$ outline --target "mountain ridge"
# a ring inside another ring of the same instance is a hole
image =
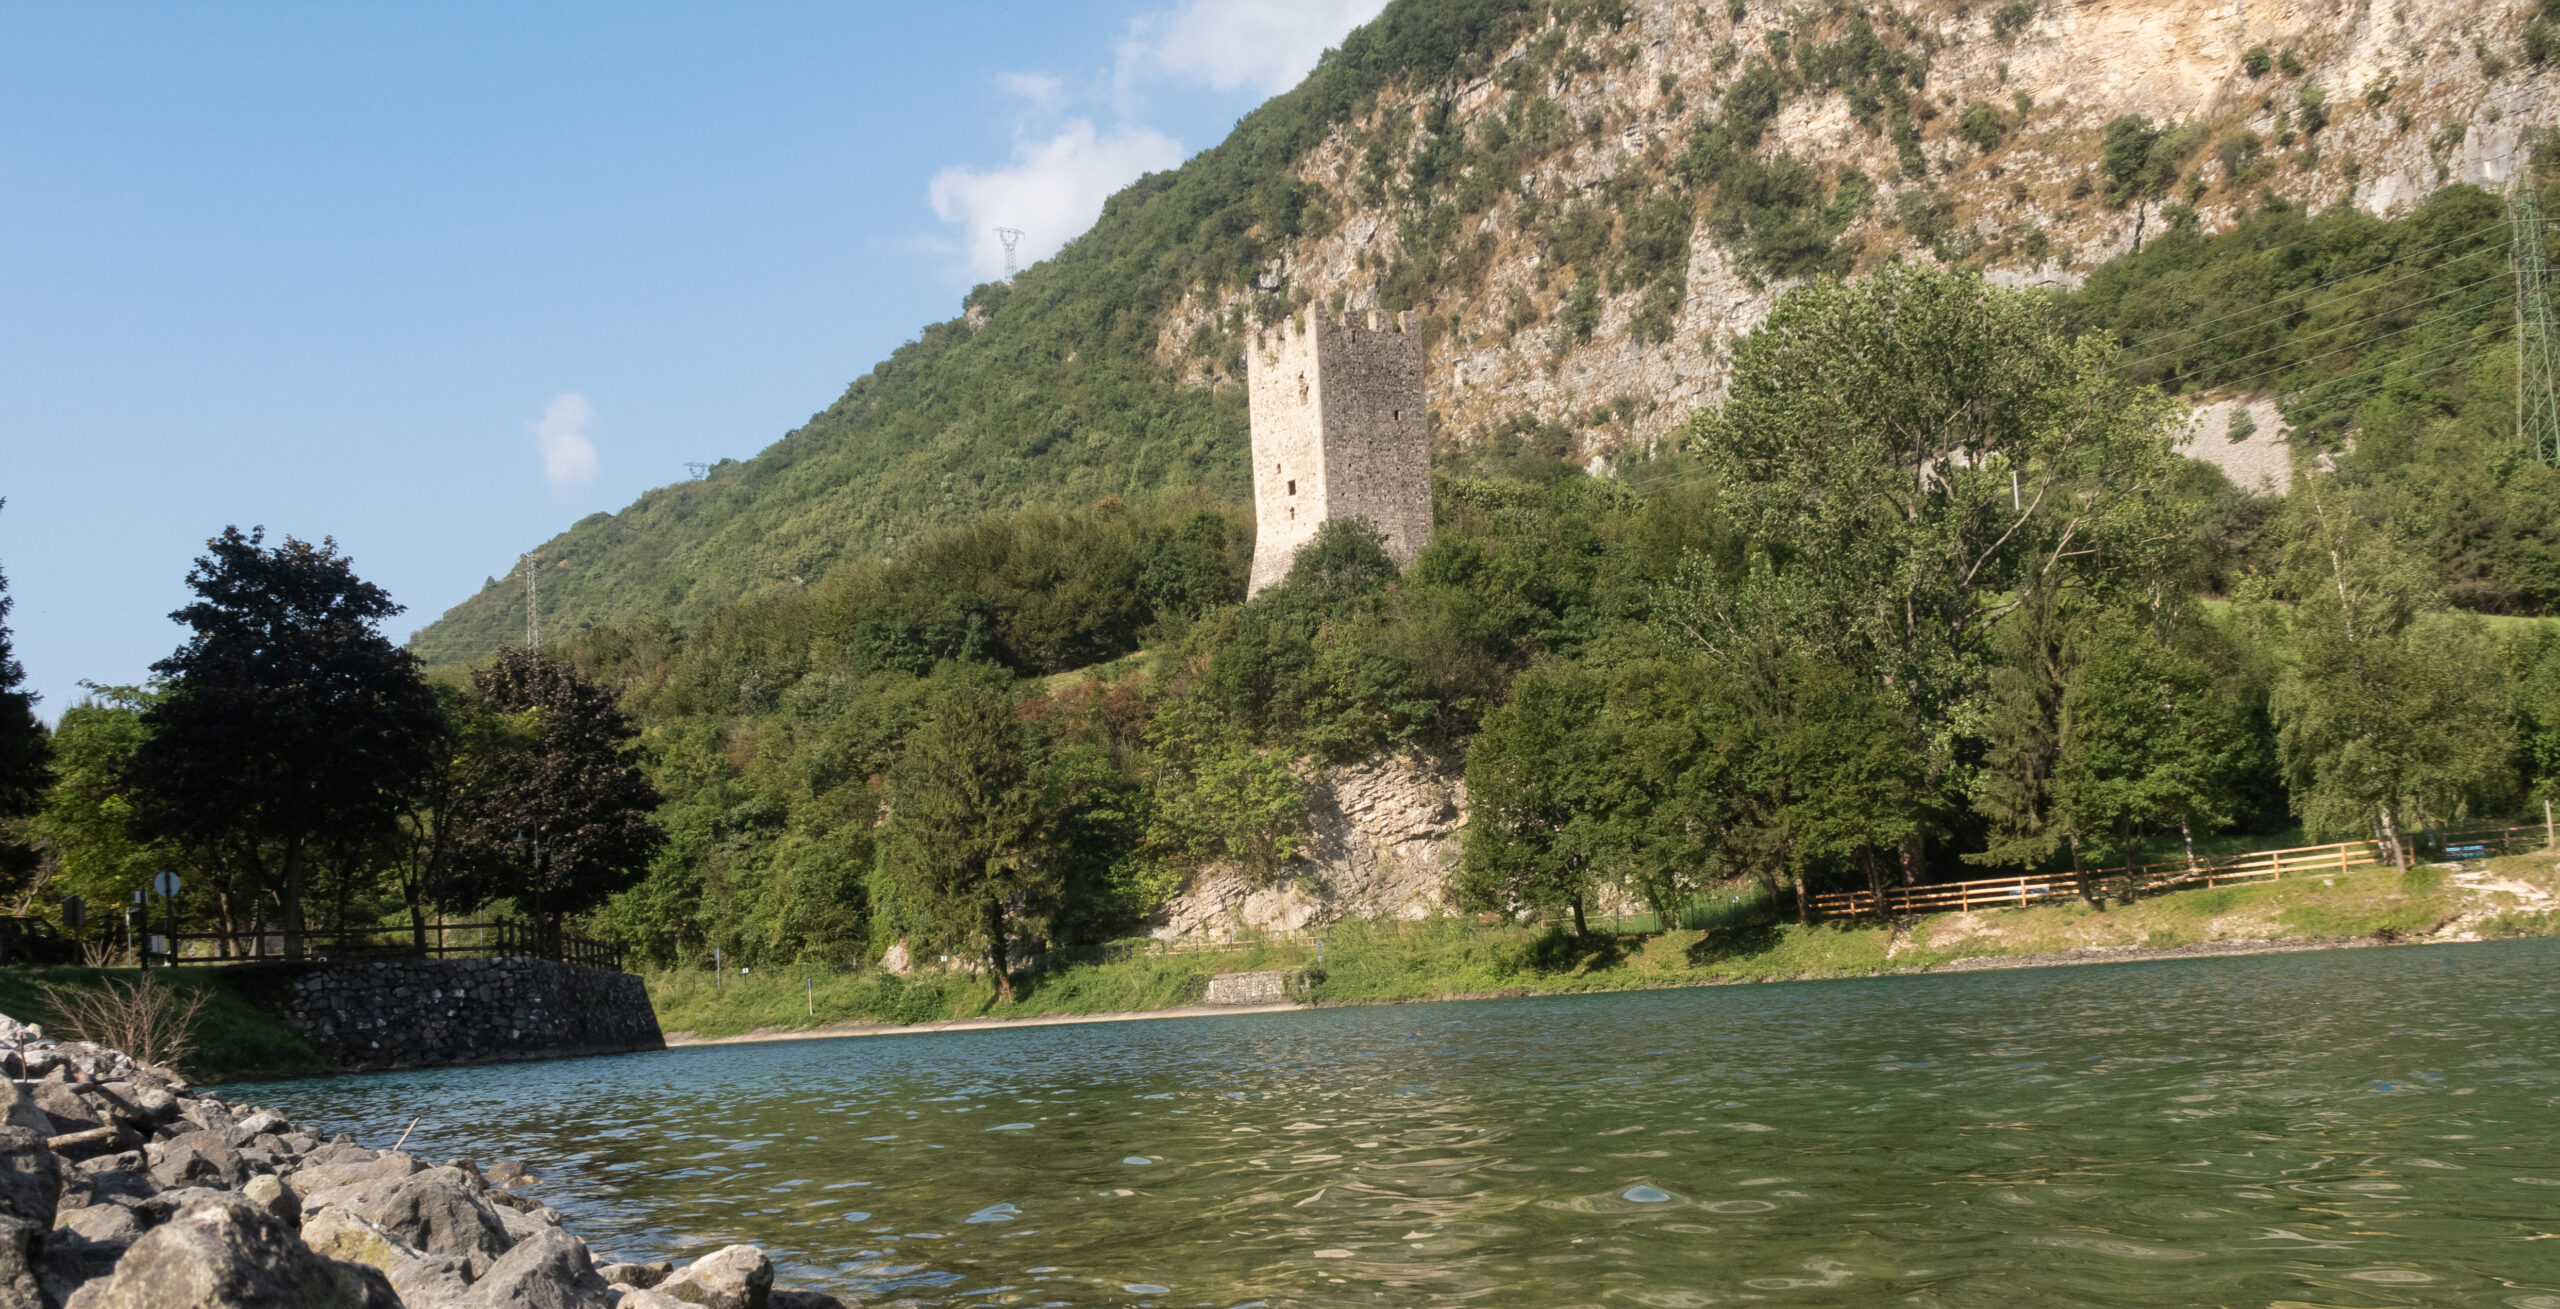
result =
[[[2202,0],[1798,8],[1579,0],[1397,0],[1293,89],[1249,113],[1223,143],[1115,194],[1092,229],[1009,285],[986,284],[766,451],[587,518],[540,547],[545,629],[565,635],[599,623],[692,622],[759,590],[810,585],[831,568],[890,555],[921,533],[993,510],[1200,489],[1234,501],[1246,491],[1241,345],[1255,326],[1294,312],[1414,311],[1428,340],[1436,459],[1457,468],[1520,453],[1605,471],[1654,451],[1720,394],[1732,345],[1793,281],[1904,258],[1973,266],[2002,281],[2068,287],[2155,232],[2226,230],[2269,204],[2341,205],[2392,216],[2451,182],[2503,182],[2532,134],[2555,119],[2530,10],[2309,3],[2266,6],[2244,16]],[[523,632],[522,588],[494,581],[411,639],[431,664],[474,660]]]

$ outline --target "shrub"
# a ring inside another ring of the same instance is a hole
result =
[[[1967,105],[1958,121],[1957,134],[1987,153],[1996,147],[2007,132],[2009,125],[1997,109],[1986,101],[1976,100]]]
[[[2244,71],[2253,79],[2262,77],[2271,69],[2273,60],[2265,45],[2256,45],[2248,49],[2243,55],[2242,64]]]
[[[46,985],[40,988],[59,1030],[78,1039],[123,1052],[140,1062],[170,1068],[194,1053],[199,1016],[211,997],[200,991],[182,993],[146,973],[130,983],[108,978],[94,991]]]
[[[2560,28],[2549,23],[2537,21],[2526,28],[2523,38],[2523,52],[2527,60],[2536,65],[2549,64],[2560,51]]]

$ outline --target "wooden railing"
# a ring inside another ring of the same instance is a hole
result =
[[[453,957],[532,957],[619,971],[622,962],[619,948],[521,919],[475,923],[427,923],[422,929],[410,926],[307,930],[301,935],[304,957],[340,962]],[[262,936],[183,932],[173,939],[177,962],[190,965],[271,961],[284,957],[283,933],[270,931]],[[172,938],[154,934],[151,962],[158,966],[170,962]]]
[[[2245,884],[2310,873],[2344,872],[2385,862],[2380,847],[2374,842],[2350,842],[2235,855],[2089,870],[2087,876],[2095,893],[2113,895],[2129,891],[2146,894],[2181,888]],[[2080,891],[2080,878],[2067,871],[1888,889],[1882,907],[1895,915],[2017,907],[2059,897],[2076,897]],[[1812,908],[1823,917],[1878,913],[1875,893],[1864,889],[1815,895]]]

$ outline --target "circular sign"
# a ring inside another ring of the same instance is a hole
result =
[[[180,890],[180,878],[172,871],[161,871],[153,880],[153,889],[164,898],[173,898]]]

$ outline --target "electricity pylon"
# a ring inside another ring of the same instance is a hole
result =
[[[1005,257],[1004,266],[1004,280],[1009,284],[1014,280],[1017,270],[1017,246],[1024,234],[1021,230],[1008,227],[998,227],[994,229],[1002,245]]]
[[[2519,445],[2545,462],[2560,463],[2560,327],[2556,329],[2550,299],[2550,269],[2543,242],[2543,228],[2530,155],[2510,185],[2511,264],[2515,281],[2517,363],[2516,406]]]
[[[526,647],[538,651],[541,647],[538,586],[538,555],[529,552],[520,556],[519,570],[523,575],[526,611]]]

